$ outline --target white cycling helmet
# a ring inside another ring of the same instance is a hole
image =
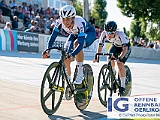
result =
[[[68,18],[75,17],[76,13],[76,11],[74,7],[70,5],[66,5],[62,7],[59,12],[59,16],[63,18]]]

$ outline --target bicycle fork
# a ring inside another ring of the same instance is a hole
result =
[[[62,69],[59,65],[58,68],[57,67],[53,75],[53,77],[55,73],[56,75],[54,79],[55,83],[56,81],[58,77],[58,82],[56,86],[54,82],[54,85],[53,83],[52,90],[53,90],[57,91],[62,92],[64,93],[63,80],[64,77],[62,75],[62,87],[59,86],[60,81],[61,79],[60,80],[62,73]],[[52,79],[53,79],[53,78],[52,77]]]

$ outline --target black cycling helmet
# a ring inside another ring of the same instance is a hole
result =
[[[112,21],[108,21],[107,24],[104,25],[104,27],[105,31],[110,32],[116,31],[117,27],[117,26],[116,22]]]

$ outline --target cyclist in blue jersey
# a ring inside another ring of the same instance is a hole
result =
[[[83,72],[83,63],[84,57],[83,48],[85,44],[85,47],[89,47],[94,41],[96,37],[95,27],[91,26],[89,22],[82,17],[76,15],[76,11],[74,7],[70,5],[64,5],[60,10],[59,14],[60,18],[56,21],[56,24],[51,35],[50,39],[48,43],[48,48],[52,47],[53,44],[61,28],[66,32],[69,34],[69,35],[64,46],[64,47],[68,54],[66,57],[65,64],[68,74],[71,80],[71,71],[70,64],[74,59],[74,57],[76,57],[78,72],[76,79],[74,83],[75,84],[81,84],[84,77]],[[50,51],[48,51],[42,53],[42,58],[48,58]]]

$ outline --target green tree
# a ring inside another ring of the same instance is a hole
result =
[[[146,33],[146,35],[147,37],[152,39],[153,40],[159,40],[160,42],[160,22],[156,24],[151,23],[150,26],[149,32],[148,30]]]
[[[134,17],[132,18],[139,20],[137,19],[142,18],[147,21],[159,21],[160,19],[160,0],[117,0],[118,4],[117,3],[118,8],[120,8],[123,15],[127,16],[128,17]]]
[[[148,36],[153,37],[153,32],[155,37],[156,35],[157,37],[155,38],[159,38],[157,34],[158,34],[158,29],[159,31],[158,27],[151,27],[150,25],[149,31],[151,32],[146,32],[146,29],[148,25],[148,23],[157,24],[160,20],[160,0],[117,0],[118,4],[117,3],[118,8],[120,8],[123,15],[127,16],[128,17],[134,17],[132,18],[138,22],[140,22],[139,27],[141,28],[140,35],[139,37],[143,37]],[[134,33],[131,33],[131,37],[133,34]],[[133,31],[132,29],[131,31]]]
[[[128,36],[129,38],[129,30],[128,32],[124,26],[123,29],[123,30],[127,37]]]
[[[140,22],[135,20],[134,19],[131,23],[130,28],[130,33],[129,37],[132,39],[134,39],[134,37],[140,37],[140,30],[141,32]]]
[[[76,10],[76,14],[80,16],[83,16],[83,7],[81,2],[77,0],[74,0],[73,2],[73,6],[74,6]]]
[[[106,0],[94,0],[94,4],[91,14],[91,16],[95,18],[96,22],[96,25],[101,26],[103,26],[105,23],[106,19],[108,15],[107,10],[106,12],[106,7],[107,3]]]

